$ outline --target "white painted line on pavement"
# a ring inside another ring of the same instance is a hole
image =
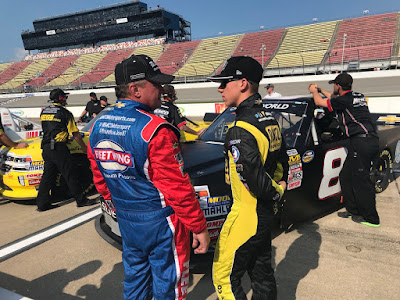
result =
[[[81,224],[94,218],[102,213],[101,208],[97,208],[99,209],[92,210],[87,213],[75,218],[60,224],[54,227],[39,233],[15,243],[8,246],[0,250],[0,261],[5,257],[10,255],[21,250],[30,246],[47,240],[57,235]]]

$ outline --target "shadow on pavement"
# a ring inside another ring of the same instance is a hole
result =
[[[318,232],[319,226],[314,223],[310,223],[306,224],[302,224],[296,229],[301,236],[296,239],[290,246],[286,253],[286,256],[279,263],[276,267],[275,274],[278,287],[278,299],[287,300],[291,300],[296,299],[296,293],[299,282],[309,273],[309,271],[318,267],[319,259],[319,251],[322,239],[320,233]],[[272,257],[275,257],[274,252]]]
[[[69,272],[65,269],[58,270],[45,275],[31,281],[27,281],[4,273],[0,272],[0,281],[3,288],[7,289],[36,300],[46,300],[50,299],[67,300],[71,300],[82,299],[80,298],[63,292],[64,288],[71,282],[85,277],[95,272],[100,268],[102,264],[99,260],[95,260],[82,265]],[[99,299],[107,299],[105,298],[96,298]]]
[[[83,299],[90,300],[97,300],[101,299],[114,300],[119,300],[123,298],[123,289],[124,273],[123,266],[122,262],[114,265],[113,270],[102,278],[101,283],[99,289],[94,285],[88,284],[81,287],[77,292],[78,296],[86,297]]]

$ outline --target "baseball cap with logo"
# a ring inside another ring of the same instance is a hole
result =
[[[143,55],[132,55],[132,56],[124,60],[116,65],[115,70],[115,76],[116,84],[120,85],[141,80],[147,80],[154,83],[162,84],[171,83],[174,78],[174,76],[162,73],[157,65],[149,56]]]
[[[226,61],[220,74],[213,76],[207,78],[210,80],[215,82],[231,79],[240,79],[245,78],[252,82],[259,83],[263,76],[264,71],[260,63],[259,63],[254,59],[250,57],[246,56],[238,56],[236,57],[232,57]]]
[[[62,89],[58,88],[51,90],[49,97],[50,99],[49,101],[57,102],[68,95],[70,94],[65,92]]]
[[[337,84],[341,86],[342,87],[351,87],[353,82],[353,80],[352,76],[346,73],[341,73],[343,74],[339,74],[334,80],[330,80],[329,83],[330,84]]]

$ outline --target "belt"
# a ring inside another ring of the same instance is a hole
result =
[[[359,133],[361,134],[357,134],[350,137],[353,138],[360,138],[373,137],[377,137],[377,136],[373,134]]]

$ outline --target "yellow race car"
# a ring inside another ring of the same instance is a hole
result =
[[[25,200],[37,198],[37,193],[43,171],[44,163],[42,156],[41,141],[41,137],[35,137],[23,141],[29,144],[29,148],[19,149],[10,148],[2,146],[0,150],[0,193],[4,198],[12,200]],[[80,182],[83,188],[89,191],[93,189],[92,176],[89,162],[86,155],[82,152],[80,147],[72,138],[67,145],[71,153],[76,167],[81,177]],[[56,187],[52,189],[52,196],[57,199],[63,198],[65,199],[69,196],[69,192],[64,183],[61,174],[58,175]],[[90,129],[97,118],[103,114],[101,113],[94,119],[80,130],[84,141],[87,145]],[[194,140],[197,136],[182,132],[182,141],[188,141]],[[199,122],[199,126],[191,125],[193,129],[198,130],[208,125],[210,122]],[[107,111],[114,108],[111,106],[103,111]]]

